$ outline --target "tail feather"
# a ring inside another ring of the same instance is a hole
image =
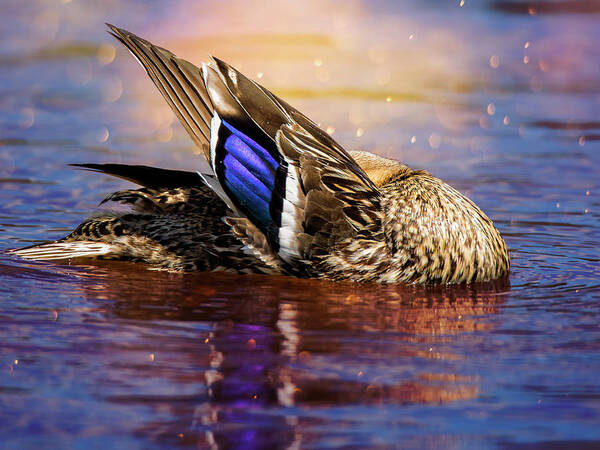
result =
[[[74,258],[93,257],[106,256],[112,252],[111,245],[106,243],[87,241],[80,241],[64,242],[58,241],[45,244],[41,244],[19,249],[9,251],[9,254],[13,254],[28,260],[65,260]]]

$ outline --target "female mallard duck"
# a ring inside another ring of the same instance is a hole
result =
[[[130,204],[133,212],[122,214],[104,214],[88,219],[68,236],[53,243],[38,245],[13,252],[25,258],[50,260],[89,257],[138,260],[171,270],[222,270],[273,273],[341,280],[385,282],[448,283],[484,281],[506,276],[510,265],[506,245],[493,224],[473,202],[448,185],[424,171],[413,170],[400,163],[365,152],[347,152],[307,117],[221,60],[214,58],[200,68],[128,32],[110,25],[112,33],[138,59],[208,161],[213,173],[206,174],[113,164],[85,164],[79,166],[131,180],[144,188],[113,193],[106,200]]]

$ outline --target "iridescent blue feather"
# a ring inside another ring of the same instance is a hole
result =
[[[220,168],[217,172],[235,204],[264,231],[268,230],[273,221],[271,204],[275,185],[275,177],[280,166],[267,150],[252,139],[225,121],[220,122],[226,128],[219,133],[222,137],[217,143],[215,166]]]

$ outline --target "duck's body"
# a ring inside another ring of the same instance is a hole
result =
[[[241,272],[266,272],[341,280],[388,282],[451,283],[492,280],[508,274],[509,258],[505,243],[486,215],[464,195],[426,172],[412,170],[398,162],[364,152],[346,153],[332,138],[301,113],[217,58],[199,68],[128,32],[111,26],[113,33],[137,57],[206,158],[213,172],[207,175],[122,165],[89,165],[85,167],[132,180],[146,188],[112,194],[107,199],[133,205],[133,213],[99,216],[87,220],[68,236],[60,241],[15,251],[22,256],[39,259],[63,259],[77,256],[134,259],[172,270],[229,270]]]

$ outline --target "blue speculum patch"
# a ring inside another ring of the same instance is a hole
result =
[[[279,165],[269,152],[253,140],[223,120],[222,124],[232,133],[225,140],[223,146],[226,152],[223,158],[224,172],[224,183],[236,201],[244,210],[263,230],[267,228],[271,222],[271,218],[269,208],[275,183],[275,176]]]

